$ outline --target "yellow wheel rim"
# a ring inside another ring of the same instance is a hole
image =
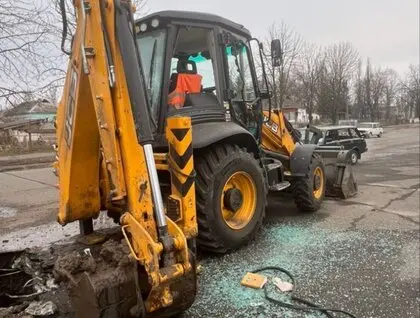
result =
[[[241,230],[250,222],[255,212],[257,200],[257,189],[255,183],[252,178],[247,172],[239,171],[230,176],[224,185],[221,200],[221,208],[223,219],[229,227],[235,230]]]
[[[316,167],[313,174],[313,196],[317,199],[318,199],[322,196],[324,185],[324,180],[323,171],[320,167]]]

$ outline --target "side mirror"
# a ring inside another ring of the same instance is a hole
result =
[[[282,51],[281,44],[279,39],[275,39],[271,41],[271,50],[272,64],[274,67],[278,67],[281,65],[282,59]]]

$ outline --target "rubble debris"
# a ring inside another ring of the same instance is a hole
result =
[[[290,282],[282,281],[280,278],[276,277],[273,280],[273,284],[282,292],[288,292],[293,290],[293,284],[289,283]]]
[[[126,241],[119,242],[115,240],[109,240],[103,244],[101,249],[100,254],[104,261],[116,267],[124,267],[125,263],[130,260],[127,257],[130,253],[129,249],[125,242]]]
[[[49,316],[54,314],[57,310],[57,306],[51,301],[41,302],[43,301],[35,301],[30,303],[28,307],[25,309],[25,313],[36,316]]]
[[[73,317],[75,312],[72,295],[82,293],[77,287],[80,283],[80,277],[88,275],[99,290],[104,290],[113,285],[120,286],[122,280],[125,284],[123,295],[135,293],[135,286],[132,274],[133,259],[129,257],[130,251],[120,231],[113,230],[106,232],[110,240],[104,243],[92,245],[88,248],[84,245],[77,242],[74,238],[42,248],[33,248],[10,252],[0,253],[0,317],[17,318],[28,318],[40,311],[44,316],[65,317]],[[87,299],[96,295],[83,294]]]
[[[0,308],[0,317],[9,317],[13,315],[13,314],[17,314],[23,311],[29,305],[26,303],[22,303],[24,304],[21,304],[4,308]]]
[[[46,287],[50,290],[57,289],[58,287],[59,286],[55,283],[55,279],[52,277],[50,277],[46,282]]]
[[[86,271],[91,273],[95,272],[96,268],[96,263],[94,258],[90,255],[81,255],[78,251],[74,251],[70,253],[70,254],[58,257],[53,270],[55,279],[58,281],[69,281],[76,284],[72,275]]]

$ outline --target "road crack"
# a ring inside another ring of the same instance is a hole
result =
[[[415,190],[414,188],[411,192],[403,194],[400,196],[396,198],[391,199],[386,205],[380,208],[382,210],[383,210],[390,206],[393,202],[407,199],[409,197],[417,191],[417,187]]]
[[[361,216],[354,219],[353,220],[350,224],[350,225],[349,229],[352,230],[356,229],[358,223],[364,219],[366,218],[366,214],[365,214],[361,215]]]
[[[55,185],[47,183],[37,180],[29,178],[28,178],[21,176],[8,172],[0,172],[0,173],[11,176],[24,180],[36,183],[47,186],[55,188],[58,188]]]
[[[399,217],[411,223],[413,223],[420,226],[420,222],[415,220],[409,216],[403,215],[389,211],[385,210],[393,202],[399,200],[403,200],[405,199],[414,193],[417,189],[408,194],[405,194],[397,198],[391,200],[383,207],[381,207],[367,203],[354,201],[347,201],[346,200],[345,205],[353,205],[366,206],[371,208],[370,212],[375,212],[389,214]],[[354,219],[351,223],[350,228],[354,229],[360,221],[362,221],[366,216],[366,214],[363,214],[363,215],[359,217]]]

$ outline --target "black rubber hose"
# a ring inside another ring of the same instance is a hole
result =
[[[292,291],[291,296],[291,300],[302,303],[308,306],[300,306],[287,303],[271,297],[268,293],[267,288],[264,288],[265,298],[271,302],[277,304],[282,307],[298,310],[309,311],[319,311],[325,314],[329,318],[335,318],[329,313],[332,312],[341,313],[347,315],[348,317],[357,318],[352,314],[340,309],[328,308],[324,308],[317,305],[307,300],[302,299],[294,295]],[[287,275],[290,279],[293,285],[293,289],[297,288],[296,287],[296,283],[294,278],[292,274],[287,270],[280,267],[274,266],[268,266],[270,267],[265,267],[252,271],[254,273],[263,272],[261,271],[270,270],[279,271]]]
[[[283,113],[283,117],[285,125],[287,129],[291,135],[295,143],[299,143],[300,141],[300,139],[296,132],[296,131],[293,126],[284,115]]]
[[[71,53],[70,51],[66,50],[65,45],[66,40],[68,31],[67,27],[67,18],[66,13],[65,0],[60,0],[60,3],[59,3],[62,20],[62,24],[63,28],[62,29],[61,48],[62,52],[66,54],[66,55],[70,55]]]
[[[115,0],[115,18],[116,38],[117,36],[126,79],[127,88],[129,95],[135,126],[137,135],[138,143],[142,145],[150,144],[154,142],[153,133],[151,127],[151,116],[148,100],[146,96],[146,89],[139,53],[135,39],[133,15],[130,1],[122,0]]]

